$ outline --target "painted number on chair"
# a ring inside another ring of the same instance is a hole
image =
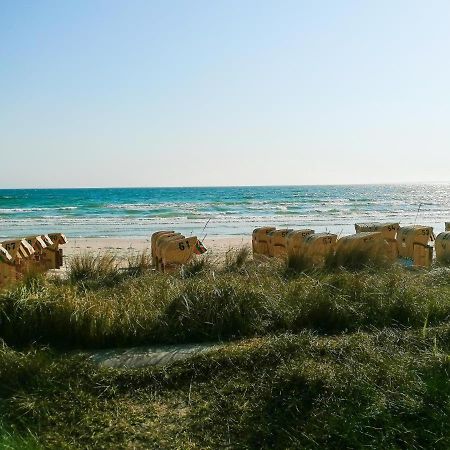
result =
[[[179,249],[182,251],[184,251],[186,247],[189,248],[190,248],[189,242],[187,241],[183,242],[180,242],[179,245]]]

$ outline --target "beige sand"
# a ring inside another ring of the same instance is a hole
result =
[[[81,254],[86,252],[101,253],[110,252],[122,258],[147,250],[150,251],[150,237],[146,239],[134,238],[69,238],[69,242],[62,247],[64,253],[69,259],[72,255]],[[246,245],[251,246],[251,236],[234,236],[232,237],[206,237],[203,243],[208,250],[207,254],[214,256],[222,256],[225,252],[231,248],[240,248]]]

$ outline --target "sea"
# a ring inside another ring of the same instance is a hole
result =
[[[354,233],[354,223],[380,221],[399,222],[403,225],[424,224],[433,226],[436,233],[444,231],[444,221],[450,221],[450,183],[434,184],[390,185],[292,186],[224,187],[122,188],[36,189],[0,189],[0,239],[56,232],[63,232],[69,237],[148,237],[156,230],[169,229],[199,236],[231,236],[250,235],[254,228],[265,225],[287,228],[313,228],[316,232],[329,231],[340,235]]]

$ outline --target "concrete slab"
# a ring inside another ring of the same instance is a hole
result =
[[[138,347],[99,351],[90,355],[89,358],[92,362],[102,367],[117,368],[136,368],[154,366],[161,366],[169,364],[176,361],[185,359],[219,346],[212,344],[205,343],[203,344],[169,345],[165,346]]]

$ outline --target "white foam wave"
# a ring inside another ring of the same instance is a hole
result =
[[[78,208],[79,207],[73,206],[68,206],[64,207],[43,207],[21,208],[0,208],[0,213],[7,214],[16,213],[37,212],[45,211],[66,210],[74,210]]]

